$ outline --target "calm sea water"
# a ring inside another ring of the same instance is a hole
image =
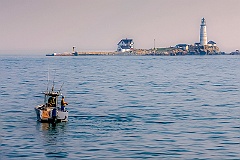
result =
[[[228,159],[240,159],[240,56],[188,56],[166,57],[144,56],[80,56],[76,57],[0,56],[0,67],[1,73],[0,80],[1,110],[0,115],[1,135],[0,139],[1,145],[1,159],[122,159],[207,159],[211,160]],[[47,89],[48,69],[50,74],[50,79],[54,79],[56,89],[59,89],[64,82],[62,92],[65,96],[65,100],[69,103],[67,107],[69,111],[69,122],[58,124],[54,126],[37,122],[33,107],[44,102],[41,92]]]

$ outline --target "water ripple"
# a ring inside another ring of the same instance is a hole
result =
[[[206,159],[210,160],[227,159],[239,159],[240,155],[239,148],[240,143],[239,108],[240,104],[239,95],[240,82],[237,77],[240,72],[239,56],[194,56],[174,57],[128,56],[89,56],[67,57],[0,57],[2,63],[0,63],[1,73],[6,76],[0,76],[1,86],[0,93],[2,102],[0,115],[1,135],[0,139],[1,145],[1,159],[139,159]],[[47,82],[47,72],[49,68],[56,69],[56,76],[55,87],[59,89],[64,81],[62,92],[69,104],[67,108],[70,114],[69,122],[55,125],[36,122],[36,118],[33,107],[43,102],[41,91],[46,90]]]

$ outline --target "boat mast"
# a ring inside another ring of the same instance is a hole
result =
[[[44,104],[48,101],[47,100],[48,97],[47,97],[49,86],[49,67],[48,65],[48,70],[47,83],[47,91],[43,94],[45,94],[44,97],[45,95]],[[47,93],[47,94],[46,95],[46,93]]]
[[[52,93],[54,90],[54,84],[55,80],[56,68],[55,70],[53,80]]]

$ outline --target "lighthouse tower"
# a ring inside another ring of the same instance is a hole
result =
[[[205,46],[203,45],[207,45],[207,36],[206,23],[205,18],[202,18],[201,24],[200,27],[200,45]]]

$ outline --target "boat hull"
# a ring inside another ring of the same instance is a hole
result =
[[[35,107],[35,111],[37,116],[37,121],[45,123],[52,123],[67,122],[68,120],[68,112],[67,110],[63,111],[59,109],[61,108],[49,107],[44,107],[44,105],[39,105]],[[47,113],[48,116],[45,116],[47,115],[43,112],[48,112]],[[56,113],[53,112],[54,108]]]

